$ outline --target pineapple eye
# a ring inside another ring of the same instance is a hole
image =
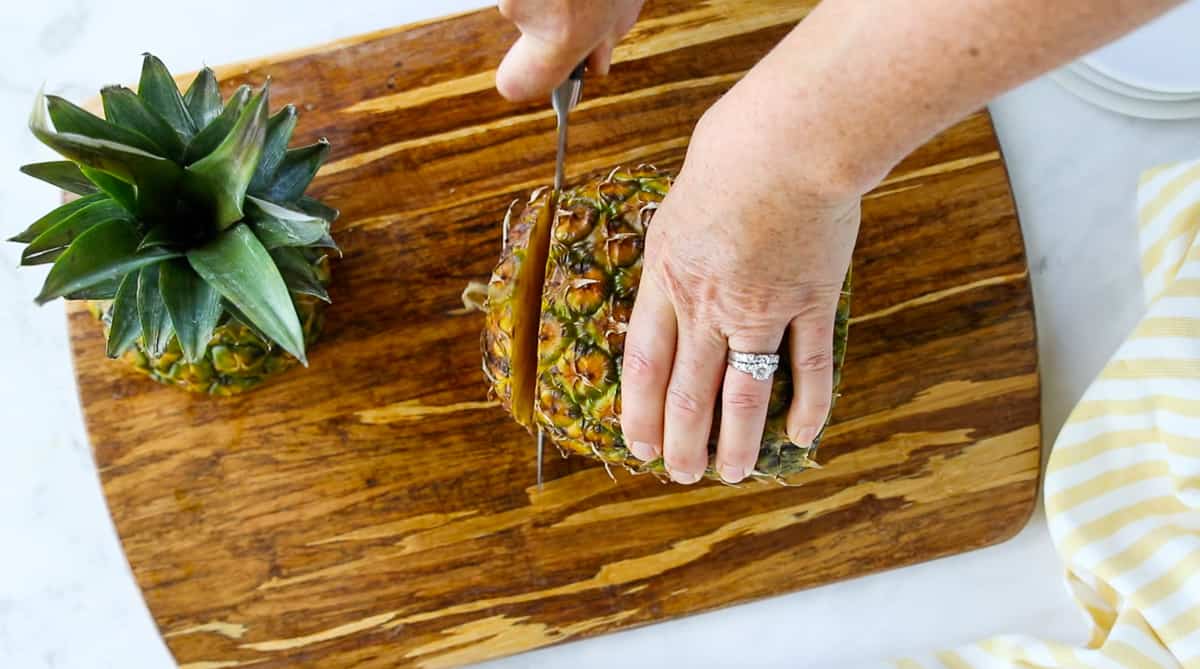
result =
[[[601,182],[597,187],[598,195],[601,201],[607,204],[618,204],[625,201],[638,190],[635,183],[614,181]]]
[[[511,281],[515,272],[515,263],[518,258],[514,255],[506,256],[502,262],[497,266],[489,283],[497,289],[494,291],[489,288],[489,297],[495,299],[492,295],[493,292],[499,293],[503,285]]]
[[[487,360],[490,366],[494,367],[501,373],[507,376],[510,372],[510,357],[511,353],[508,338],[504,332],[490,329],[484,331],[484,349],[489,354]]]
[[[608,295],[604,272],[598,267],[592,266],[579,276],[570,279],[567,286],[566,297],[567,305],[574,313],[584,315],[593,313],[603,305]]]
[[[223,374],[231,374],[237,371],[238,365],[236,358],[231,348],[224,346],[215,346],[210,349],[213,365],[217,372]]]
[[[559,209],[556,214],[554,229],[554,236],[557,241],[566,244],[573,244],[585,238],[594,228],[597,218],[597,213],[595,209],[578,207],[573,209]]]
[[[563,391],[552,384],[544,384],[539,395],[539,410],[545,418],[549,420],[554,427],[565,429],[578,424],[579,412],[578,407],[568,400]]]
[[[565,323],[557,318],[552,312],[547,311],[542,314],[538,335],[539,342],[538,347],[540,360],[545,363],[553,359],[562,349],[568,339],[567,329]]]
[[[622,233],[609,238],[606,242],[606,251],[610,264],[615,267],[627,267],[634,264],[641,256],[644,248],[644,236],[631,233]]]
[[[620,355],[623,351],[627,326],[631,316],[633,303],[632,296],[625,300],[615,296],[610,303],[608,321],[605,328],[604,335],[609,347],[609,351],[614,355]]]
[[[576,359],[576,368],[583,379],[592,387],[599,387],[605,382],[615,378],[616,374],[615,366],[611,358],[598,348],[590,348]]]
[[[614,277],[614,292],[618,297],[625,298],[632,300],[636,295],[642,271],[641,265],[636,265],[630,268],[617,271]]]
[[[615,452],[616,438],[614,434],[602,424],[594,421],[584,421],[583,438],[596,449],[594,453],[598,454],[603,460],[618,463],[624,460],[624,454]]]

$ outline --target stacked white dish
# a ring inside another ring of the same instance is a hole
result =
[[[1069,91],[1089,102],[1122,114],[1150,119],[1177,119],[1200,118],[1200,0],[1191,0],[1131,34],[1053,73],[1051,77]]]

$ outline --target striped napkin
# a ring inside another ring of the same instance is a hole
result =
[[[901,669],[1117,668],[1200,668],[1200,238],[1200,164],[1199,160],[1148,170],[1139,184],[1139,238],[1148,313],[1080,400],[1058,438],[1048,464],[1044,493],[1051,537],[1067,567],[1067,583],[1091,624],[1091,639],[1084,648],[1018,636],[1003,636],[955,650],[894,663]]]

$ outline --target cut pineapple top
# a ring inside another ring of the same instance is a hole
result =
[[[293,300],[301,295],[328,300],[319,271],[321,249],[337,249],[328,231],[338,212],[304,194],[330,149],[326,141],[294,149],[286,148],[297,120],[291,104],[269,116],[268,86],[255,91],[244,85],[223,102],[214,73],[205,68],[183,94],[159,59],[146,54],[137,92],[120,86],[105,87],[101,94],[105,119],[58,97],[38,95],[29,126],[36,137],[68,160],[26,165],[21,171],[82,197],[49,213],[11,240],[25,244],[22,265],[53,264],[37,300],[40,304],[57,298],[113,301],[108,314],[108,355],[118,357],[138,343],[152,358],[163,354],[174,341],[188,363],[203,360],[219,324],[234,318],[305,363],[305,331]]]

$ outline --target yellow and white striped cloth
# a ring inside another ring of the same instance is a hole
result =
[[[899,669],[1118,668],[1200,668],[1200,238],[1200,164],[1199,160],[1154,169],[1143,175],[1139,188],[1139,237],[1148,313],[1080,400],[1053,447],[1044,484],[1045,504],[1051,537],[1067,568],[1068,585],[1091,622],[1091,639],[1085,647],[1041,641],[1022,636],[1004,636],[926,658],[898,661]]]

